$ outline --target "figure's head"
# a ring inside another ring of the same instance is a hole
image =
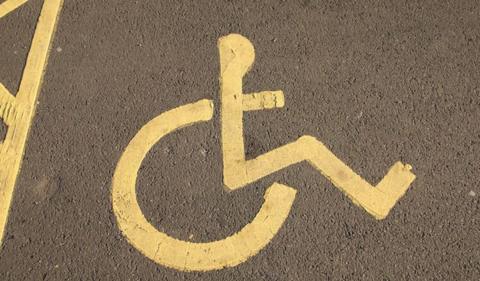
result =
[[[219,51],[220,53],[220,63],[222,72],[226,70],[227,68],[232,71],[238,72],[242,75],[248,72],[254,61],[255,56],[254,49],[253,45],[248,39],[243,36],[239,34],[229,34],[229,35],[221,37],[218,42]]]

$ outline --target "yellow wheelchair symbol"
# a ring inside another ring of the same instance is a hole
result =
[[[161,265],[184,271],[206,271],[235,266],[245,261],[256,254],[269,243],[278,231],[288,216],[296,194],[296,189],[275,182],[266,190],[264,203],[254,219],[238,232],[222,240],[205,243],[195,243],[176,239],[158,230],[147,221],[138,204],[135,193],[137,172],[148,151],[164,136],[184,127],[213,119],[214,105],[212,100],[201,100],[194,103],[181,106],[161,114],[142,127],[129,144],[121,157],[114,173],[112,187],[112,198],[113,208],[119,227],[126,238],[133,246],[146,256]],[[222,142],[224,183],[229,189],[234,190],[245,186],[272,173],[296,163],[306,161],[315,168],[348,196],[351,200],[377,219],[385,218],[398,200],[406,191],[415,178],[410,165],[398,162],[393,165],[385,176],[376,186],[372,186],[353,171],[339,159],[323,144],[312,136],[306,136],[250,160],[245,159],[243,132],[243,112],[248,111],[284,107],[283,91],[265,91],[256,93],[244,94],[242,90],[242,78],[249,70],[254,61],[254,48],[249,40],[237,33],[220,38],[218,45],[220,58],[221,132]]]

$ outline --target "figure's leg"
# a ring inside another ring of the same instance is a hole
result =
[[[333,154],[328,148],[315,138],[308,136],[303,136],[296,141],[285,145],[261,155],[254,159],[246,161],[245,158],[243,132],[243,111],[278,107],[282,107],[284,103],[282,91],[252,94],[244,95],[242,89],[242,79],[254,61],[254,49],[250,42],[242,36],[233,34],[220,39],[219,43],[221,72],[220,76],[222,105],[221,110],[223,162],[224,168],[224,182],[227,187],[233,190],[237,189],[291,165],[306,160],[337,187],[343,191],[353,202],[361,206],[378,219],[384,218],[397,201],[405,192],[415,178],[414,174],[410,172],[411,166],[397,162],[389,171],[376,188],[369,184]]]

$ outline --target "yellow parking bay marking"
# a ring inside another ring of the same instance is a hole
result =
[[[30,126],[34,115],[37,98],[40,91],[43,76],[47,61],[50,46],[53,36],[63,0],[45,0],[41,12],[36,28],[20,84],[19,91],[15,97],[0,83],[0,116],[8,126],[7,133],[4,142],[0,144],[0,236],[3,240],[4,231],[7,220],[16,180],[21,164]],[[22,1],[7,1],[0,6],[0,13],[4,13],[9,10],[4,7],[19,7],[13,4],[18,3]],[[6,6],[8,2],[13,2]],[[2,16],[6,14],[0,14]]]
[[[137,173],[146,154],[162,137],[177,130],[197,123],[211,120],[213,116],[213,102],[209,100],[202,100],[197,102],[181,106],[161,114],[146,124],[131,141],[122,155],[114,173],[112,187],[112,203],[117,222],[123,234],[134,247],[149,258],[162,265],[185,271],[204,271],[233,266],[245,261],[266,246],[279,230],[288,216],[297,191],[290,187],[277,183],[272,184],[265,193],[265,201],[255,218],[240,231],[224,239],[205,243],[196,243],[175,239],[158,230],[147,221],[138,204],[136,196],[136,183]],[[247,73],[254,61],[254,47],[244,36],[232,34],[219,39],[220,66],[221,123],[224,183],[231,190],[237,189],[279,170],[303,161],[307,161],[341,190],[356,204],[378,219],[386,218],[390,210],[409,187],[415,178],[410,165],[405,165],[399,162],[395,163],[376,187],[372,186],[355,173],[318,140],[310,136],[303,136],[296,141],[273,150],[250,160],[245,159],[243,131],[243,111],[282,108],[285,102],[282,91],[265,91],[256,93],[244,94],[242,90],[242,78]]]
[[[5,16],[14,10],[28,1],[29,0],[8,0],[0,4],[0,18],[4,17]]]

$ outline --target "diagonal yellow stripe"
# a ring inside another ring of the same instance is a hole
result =
[[[0,18],[4,17],[5,16],[14,10],[28,1],[29,0],[8,0],[0,4]]]
[[[50,47],[53,37],[59,14],[62,6],[63,0],[45,0],[38,20],[30,49],[24,70],[18,93],[14,98],[7,95],[6,89],[2,89],[4,93],[2,97],[6,103],[2,115],[8,122],[9,127],[3,143],[0,147],[0,246],[1,244],[3,235],[18,173],[20,169],[30,126],[34,115],[37,98],[39,94],[43,76],[46,66]],[[13,103],[13,106],[9,106],[8,102]]]

